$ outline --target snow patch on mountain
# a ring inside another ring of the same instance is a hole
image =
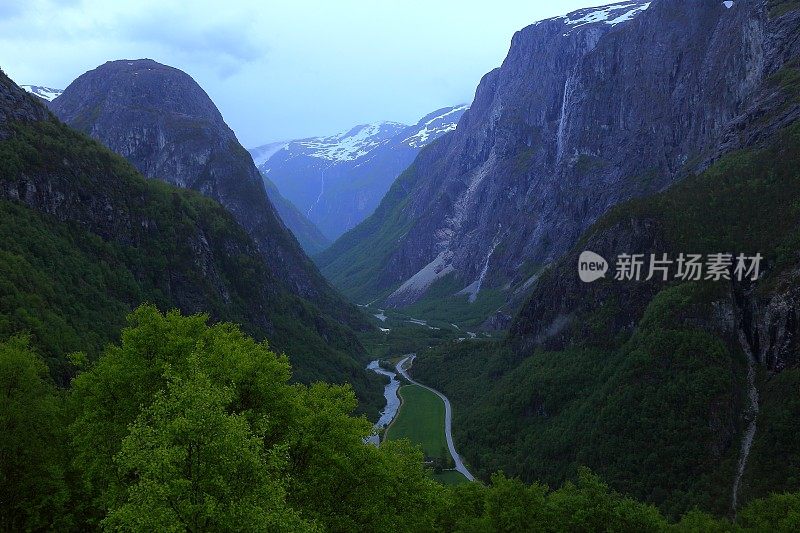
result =
[[[401,135],[402,143],[414,148],[419,149],[446,133],[456,129],[458,120],[463,113],[469,106],[465,104],[441,109],[426,116],[415,125],[411,126],[396,122],[387,121],[355,126],[348,131],[333,136],[308,138],[287,142],[270,143],[249,150],[257,166],[262,168],[273,155],[283,150],[287,150],[289,157],[304,156],[320,159],[334,163],[355,161],[364,158],[378,148],[396,140]]]
[[[64,91],[60,89],[56,89],[42,86],[30,85],[23,85],[19,86],[28,92],[48,101],[51,101],[62,94]]]
[[[457,120],[461,115],[469,106],[465,104],[448,109],[443,113],[433,117],[418,124],[419,130],[413,134],[404,139],[403,142],[414,148],[420,148],[426,145],[429,141],[457,128]]]
[[[308,156],[336,162],[343,161],[353,161],[368,154],[372,150],[408,127],[407,125],[394,122],[382,122],[356,126],[347,132],[329,137],[315,138],[296,141],[289,146],[290,151],[299,150]]]
[[[566,36],[576,30],[592,24],[603,23],[614,26],[631,20],[641,13],[649,8],[652,2],[622,2],[598,7],[581,9],[560,17],[556,17],[534,23],[537,25],[543,22],[552,21],[560,21],[569,27],[567,32],[563,34]]]

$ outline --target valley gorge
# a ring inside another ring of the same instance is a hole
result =
[[[358,302],[383,301],[387,306],[403,308],[425,299],[427,293],[445,293],[449,301],[482,296],[469,291],[479,284],[500,310],[485,327],[506,326],[540,271],[572,246],[588,226],[612,206],[629,198],[652,194],[733,149],[757,143],[761,137],[796,118],[797,108],[791,105],[766,122],[757,118],[783,104],[772,100],[769,78],[797,53],[795,14],[771,18],[764,2],[679,2],[626,3],[601,12],[589,9],[531,25],[515,35],[503,66],[485,75],[457,130],[427,148],[398,180],[373,215],[318,257],[320,268],[346,295]]]
[[[800,30],[800,0],[628,0],[557,15],[565,4],[499,2],[495,5],[349,3],[270,6],[247,0],[216,7],[43,1],[0,10],[5,55],[0,83],[0,531],[247,531],[570,532],[574,531],[789,532],[800,528]],[[486,63],[500,34],[503,54]]]

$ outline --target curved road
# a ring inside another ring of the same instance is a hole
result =
[[[463,463],[455,448],[452,437],[452,412],[451,405],[447,397],[438,391],[416,381],[409,376],[406,371],[406,362],[412,363],[416,355],[412,354],[399,361],[396,366],[396,371],[410,382],[426,389],[432,392],[442,399],[445,405],[445,434],[449,452],[453,459],[455,466],[455,470],[462,474],[470,481],[474,481],[474,476],[471,474]]]

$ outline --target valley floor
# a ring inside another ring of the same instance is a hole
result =
[[[456,473],[470,481],[474,481],[474,476],[468,470],[455,449],[452,437],[452,408],[448,399],[443,394],[412,379],[407,372],[416,356],[412,354],[399,361],[396,365],[397,372],[412,384],[401,387],[400,394],[403,402],[397,417],[387,430],[386,439],[408,438],[412,443],[421,445],[426,457],[441,461],[441,465],[453,466]],[[448,479],[453,480],[452,474]]]

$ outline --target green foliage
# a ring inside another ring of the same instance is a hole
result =
[[[187,527],[195,521],[214,529],[214,524],[249,523],[288,524],[297,519],[337,531],[361,530],[375,523],[392,530],[405,521],[402,508],[422,505],[436,485],[423,468],[419,451],[399,444],[376,448],[362,443],[371,426],[365,419],[349,416],[357,404],[350,388],[320,384],[308,387],[290,384],[287,359],[273,354],[265,343],[257,343],[230,324],[207,325],[205,316],[182,317],[177,311],[162,315],[152,307],[141,307],[132,314],[119,346],[110,346],[94,366],[74,380],[72,402],[76,415],[71,427],[75,468],[82,473],[84,506],[80,515],[91,524],[104,519],[105,526],[140,529]]]
[[[124,503],[111,509],[103,524],[108,529],[151,531],[174,531],[229,530],[235,524],[237,529],[252,531],[294,530],[311,529],[287,508],[279,474],[284,458],[274,453],[265,453],[262,443],[266,421],[256,421],[252,426],[246,415],[228,413],[235,396],[230,388],[213,385],[197,359],[188,361],[194,371],[187,378],[177,375],[168,381],[166,391],[157,391],[151,405],[141,412],[129,430],[115,459],[121,478],[130,479]]]
[[[787,494],[773,494],[766,498],[750,502],[739,514],[739,522],[747,529],[755,531],[783,531],[788,532],[800,530],[800,493]]]
[[[462,332],[456,331],[450,326],[443,325],[437,329],[431,329],[427,326],[407,323],[406,319],[398,318],[384,324],[389,331],[375,331],[360,335],[361,341],[372,358],[382,359],[395,357],[399,354],[420,353],[427,350],[428,348],[451,344],[458,338],[466,335]]]
[[[65,452],[64,417],[60,396],[49,379],[45,363],[31,350],[27,337],[14,337],[0,344],[0,529],[4,531],[42,530],[51,527],[66,527],[70,524],[63,515],[68,495],[65,479],[66,456]]]
[[[800,425],[800,369],[790,367],[773,376],[763,376],[757,383],[759,394],[759,411],[756,436],[754,440],[742,486],[742,495],[745,499],[769,494],[773,492],[795,491],[800,484],[800,435],[797,430]]]
[[[597,477],[586,470],[581,470],[576,483],[568,483],[558,490],[551,492],[544,486],[539,484],[525,485],[516,479],[509,479],[502,475],[493,475],[490,487],[480,487],[473,484],[457,486],[451,489],[450,506],[440,519],[443,530],[460,532],[475,531],[504,531],[511,532],[534,531],[552,532],[599,531],[665,531],[668,525],[656,508],[636,502],[611,491]]]
[[[739,526],[693,510],[677,524],[669,524],[656,508],[615,493],[595,475],[582,468],[558,490],[494,474],[488,487],[474,482],[445,486],[434,481],[422,463],[424,454],[406,441],[385,441],[379,448],[362,442],[371,425],[364,419],[349,416],[357,402],[349,388],[322,384],[308,386],[289,383],[289,363],[230,324],[207,325],[205,316],[164,315],[148,305],[133,312],[120,344],[108,346],[102,356],[75,379],[68,403],[61,403],[43,365],[21,336],[0,344],[0,388],[5,395],[0,407],[0,464],[3,530],[87,530],[104,529],[142,531],[521,531],[730,531]],[[796,530],[800,498],[794,493],[751,502],[740,514],[741,530]],[[67,467],[67,436],[74,459],[71,469]]]
[[[744,358],[704,331],[682,325],[685,318],[705,315],[707,301],[691,286],[685,285],[666,290],[652,301],[633,338],[617,351],[587,347],[555,352],[538,352],[520,361],[509,344],[493,342],[466,342],[456,348],[434,350],[415,361],[415,376],[446,393],[453,403],[456,446],[483,478],[498,469],[527,480],[538,479],[557,486],[574,476],[580,464],[589,466],[620,491],[656,504],[675,517],[696,505],[718,512],[727,511],[730,477],[738,449],[726,444],[734,439],[730,428],[735,426],[734,404],[744,376]]]
[[[455,323],[464,328],[477,328],[492,314],[504,304],[506,295],[502,291],[495,289],[484,289],[479,292],[475,301],[470,303],[468,295],[457,293],[465,287],[460,283],[455,275],[451,273],[433,283],[424,297],[419,301],[403,309],[403,312],[413,316],[418,316],[430,321],[438,321],[446,324]]]

